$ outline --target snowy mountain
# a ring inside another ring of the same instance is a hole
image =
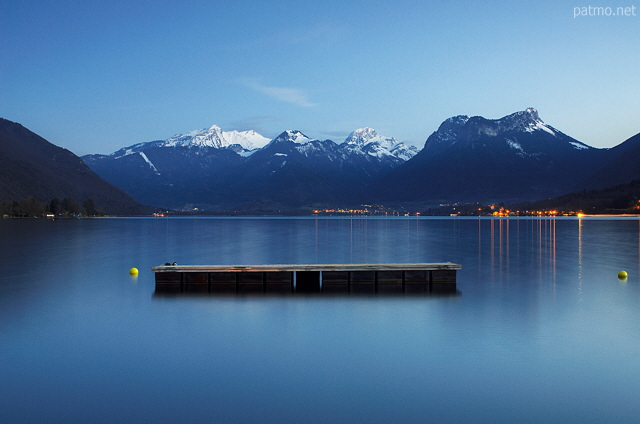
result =
[[[638,152],[636,138],[614,149],[596,149],[570,137],[543,121],[535,109],[529,108],[498,119],[461,115],[448,118],[428,137],[422,150],[406,145],[394,138],[381,135],[371,128],[356,129],[341,143],[314,139],[297,130],[286,130],[270,141],[254,132],[225,132],[216,126],[163,140],[137,144],[108,155],[90,155],[83,158],[91,169],[141,202],[155,206],[179,209],[196,206],[207,209],[291,209],[302,207],[367,203],[436,205],[440,203],[469,202],[506,202],[529,201],[556,196],[595,185],[594,180],[613,181],[618,169],[627,169],[625,176],[637,175],[633,163],[624,163],[625,152],[633,156]]]
[[[185,135],[177,135],[165,141],[165,147],[171,147],[176,146],[199,147],[229,148],[233,146],[240,146],[244,152],[250,152],[265,146],[270,140],[254,131],[224,131],[219,127],[213,124],[209,129],[205,129],[193,131]]]
[[[455,116],[445,120],[427,140],[423,149],[403,166],[393,171],[387,180],[389,184],[382,195],[399,200],[416,200],[438,202],[460,202],[521,201],[559,195],[568,192],[598,166],[602,151],[581,143],[542,121],[534,107],[497,119],[492,120],[477,116],[471,117],[464,115]]]
[[[529,108],[524,111],[517,112],[499,119],[491,120],[479,116],[471,117],[464,115],[455,116],[444,121],[439,128],[427,141],[429,149],[436,150],[440,148],[448,149],[455,144],[497,147],[497,143],[504,143],[516,153],[521,156],[538,154],[541,150],[570,147],[579,150],[587,150],[592,148],[564,134],[553,127],[544,123],[539,117],[537,110],[533,108]],[[557,140],[558,142],[546,147],[539,146],[538,141],[547,141]]]
[[[161,207],[180,207],[193,203],[197,203],[196,199],[226,192],[226,186],[224,182],[246,158],[268,143],[269,139],[253,131],[223,131],[215,125],[210,128],[177,135],[167,139],[140,143],[121,149],[109,155],[87,155],[82,158],[88,166],[105,179],[136,198]]]
[[[305,145],[313,141],[313,140],[308,137],[298,130],[287,130],[282,133],[272,140],[269,144],[290,143],[301,145]]]
[[[344,142],[338,145],[338,149],[327,148],[327,141],[313,140],[297,130],[291,130],[283,132],[270,143],[292,143],[298,145],[297,149],[302,153],[308,155],[319,149],[325,153],[337,155],[334,160],[346,159],[354,155],[359,155],[370,156],[369,160],[386,160],[390,159],[397,163],[404,162],[417,154],[418,150],[415,146],[408,146],[394,138],[378,135],[374,129],[370,128],[362,128],[353,131],[345,140]]]
[[[395,156],[391,150],[412,152],[408,147],[394,139],[380,137],[368,140],[354,138],[337,145],[334,141],[312,139],[298,130],[289,130],[282,133],[266,146],[253,154],[243,166],[243,178],[236,178],[231,184],[238,200],[248,208],[259,206],[264,207],[282,205],[289,207],[318,204],[352,203],[365,200],[363,196],[368,183],[371,179],[385,174],[406,161],[400,157]]]
[[[281,204],[297,205],[310,201],[315,197],[328,201],[333,197],[344,199],[357,195],[371,178],[385,173],[403,163],[417,152],[416,147],[409,147],[395,139],[379,136],[370,128],[355,131],[345,142],[338,144],[330,140],[315,140],[296,130],[286,130],[271,141],[253,131],[237,132],[225,132],[215,125],[210,128],[172,137],[168,139],[136,144],[119,150],[109,155],[87,155],[83,159],[95,172],[136,198],[161,207],[182,208],[188,205],[227,208],[239,203],[254,202],[258,199],[273,203],[274,198],[281,199]],[[298,189],[304,191],[304,197],[293,193]]]
[[[408,146],[392,137],[387,137],[380,135],[372,128],[367,127],[353,131],[346,139],[343,144],[345,148],[357,153],[366,154],[377,157],[388,156],[400,159],[405,161],[410,159],[418,153],[418,149],[414,146]]]
[[[116,159],[125,156],[133,154],[140,153],[152,148],[169,148],[174,147],[199,148],[230,149],[237,153],[245,155],[249,155],[258,149],[264,147],[270,140],[254,131],[224,131],[219,127],[214,124],[211,128],[192,131],[186,134],[178,134],[168,139],[141,143],[136,144],[119,150],[110,155]]]

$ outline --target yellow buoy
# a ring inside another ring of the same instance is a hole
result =
[[[622,280],[627,279],[628,277],[628,273],[625,271],[620,271],[618,274],[618,278]]]
[[[139,272],[137,268],[134,267],[129,270],[129,274],[132,276],[137,276]]]

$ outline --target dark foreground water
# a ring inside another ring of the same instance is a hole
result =
[[[255,218],[157,219],[96,219],[60,221],[0,220],[0,423],[230,422],[467,423],[640,423],[640,221],[636,219],[441,219],[419,218],[367,219]],[[168,261],[189,264],[428,262],[452,261],[464,265],[458,276],[459,295],[444,297],[303,297],[171,297],[154,295],[154,277],[150,268]],[[618,281],[617,271],[628,270],[629,280]],[[133,265],[141,270],[138,279],[127,275]]]

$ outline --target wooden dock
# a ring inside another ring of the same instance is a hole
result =
[[[209,293],[213,294],[234,293],[319,293],[342,294],[352,293],[369,294],[434,294],[456,293],[456,272],[463,266],[449,262],[445,263],[397,263],[375,264],[319,264],[293,265],[163,265],[152,268],[156,282],[156,293]]]

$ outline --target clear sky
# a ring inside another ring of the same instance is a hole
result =
[[[17,122],[76,154],[107,153],[135,143],[165,138],[215,124],[226,130],[255,130],[270,138],[287,129],[297,129],[314,138],[342,141],[354,129],[366,126],[422,148],[427,137],[448,117],[462,114],[483,116],[493,119],[533,106],[545,122],[591,146],[611,147],[640,131],[640,0],[502,1],[303,1],[160,1],[0,0],[0,116]],[[629,16],[576,16],[576,7],[629,7]]]

